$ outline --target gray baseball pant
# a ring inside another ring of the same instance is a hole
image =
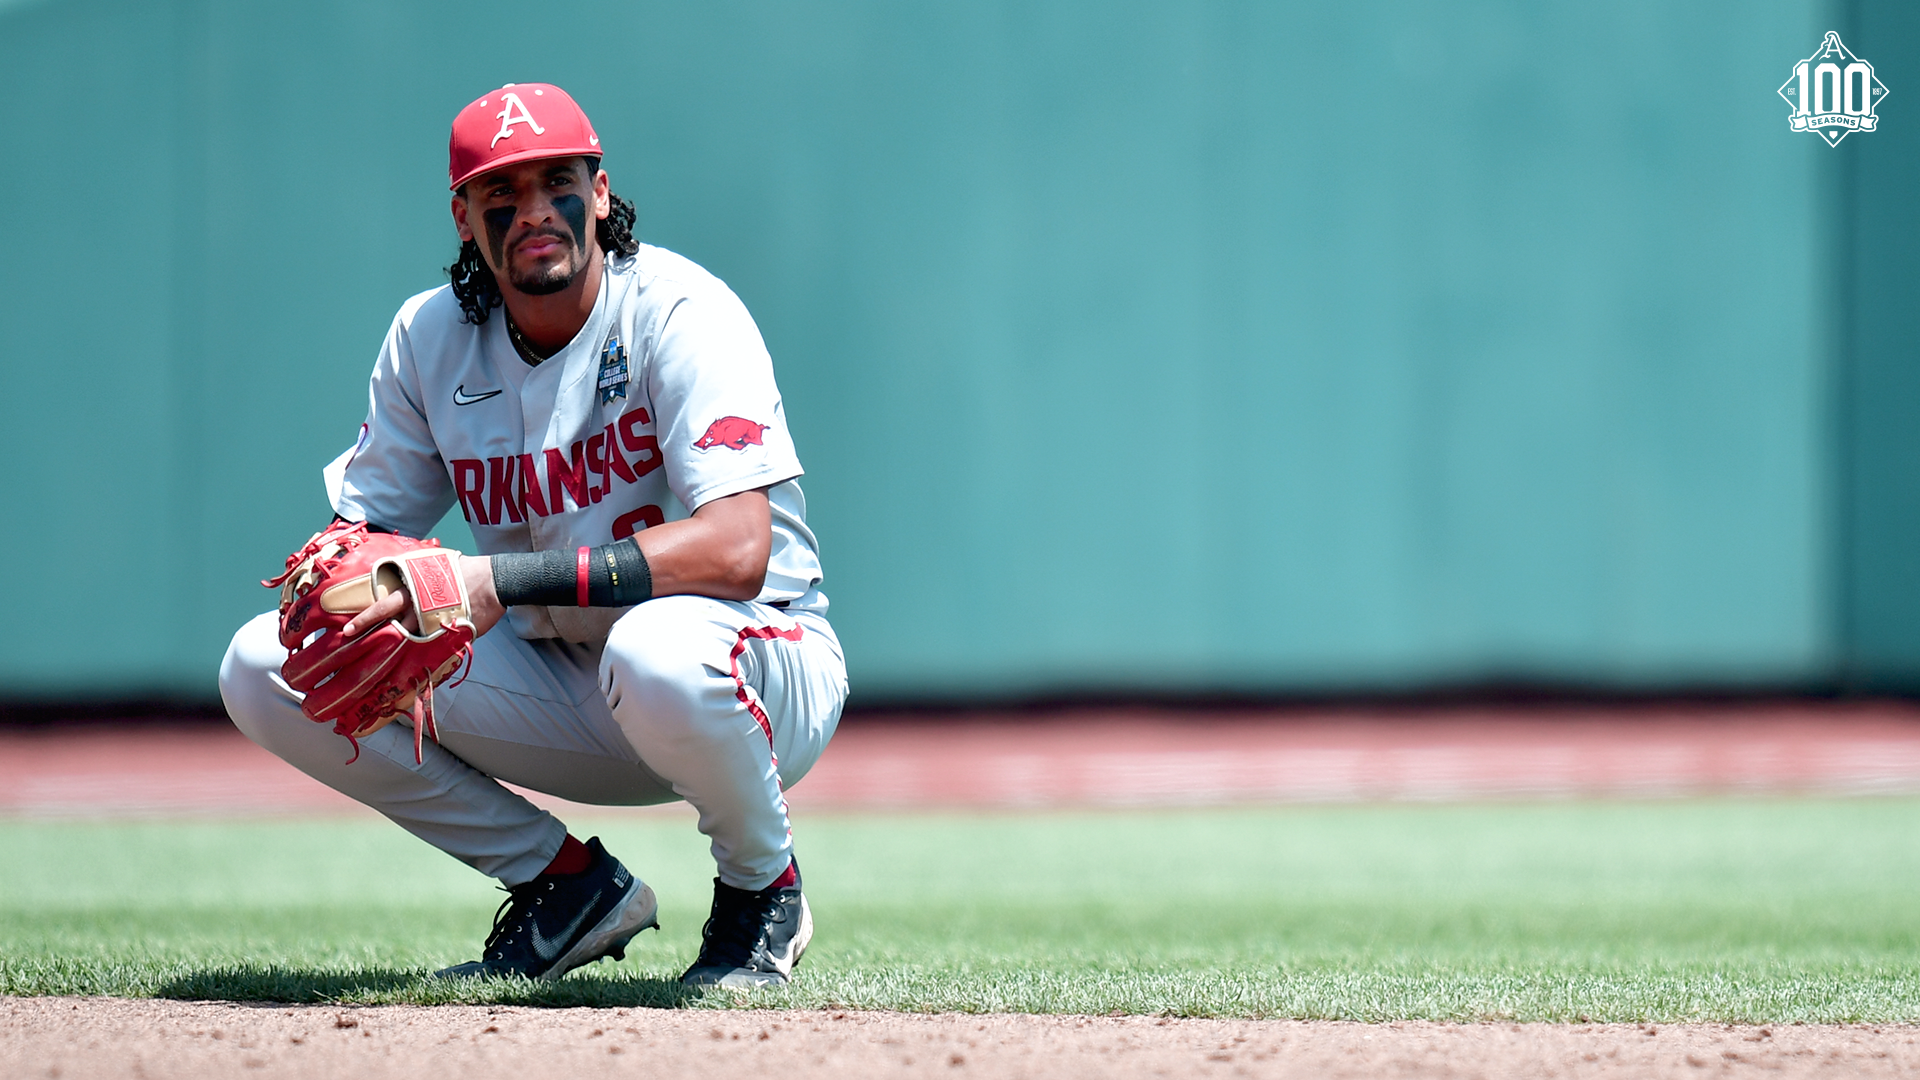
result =
[[[397,722],[361,740],[357,762],[348,740],[301,714],[298,695],[279,676],[286,652],[277,639],[277,613],[266,613],[245,624],[234,638],[219,672],[222,697],[235,725],[252,740],[319,781],[377,810],[428,843],[510,887],[535,878],[557,853],[568,830],[559,820],[501,784],[501,780],[579,803],[646,806],[685,798],[698,812],[698,828],[709,838],[721,881],[741,889],[762,889],[785,871],[793,849],[784,788],[798,782],[817,761],[835,729],[847,691],[844,657],[824,616],[704,597],[670,596],[644,603],[620,618],[603,646],[518,638],[505,622],[476,640],[466,678],[434,692],[439,745],[427,740],[417,764],[412,728]]]

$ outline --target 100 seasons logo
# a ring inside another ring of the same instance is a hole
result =
[[[1792,75],[1777,93],[1794,108],[1788,119],[1791,131],[1814,131],[1835,147],[1850,133],[1875,131],[1879,120],[1875,110],[1889,92],[1875,74],[1871,64],[1847,50],[1836,32],[1828,31],[1814,55],[1795,64]]]

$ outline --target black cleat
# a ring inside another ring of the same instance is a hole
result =
[[[481,959],[436,971],[436,977],[519,977],[551,981],[582,965],[607,957],[623,960],[625,945],[642,930],[657,926],[657,901],[651,888],[631,874],[594,837],[586,845],[594,859],[587,870],[575,875],[543,875],[512,889],[497,913]]]
[[[810,941],[813,929],[810,911],[802,893],[796,861],[794,884],[751,892],[728,886],[716,878],[712,911],[703,929],[703,946],[695,963],[680,977],[684,986],[752,989],[785,984]]]

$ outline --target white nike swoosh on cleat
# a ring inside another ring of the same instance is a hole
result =
[[[569,939],[573,937],[602,894],[596,892],[592,898],[582,907],[572,922],[566,926],[556,938],[548,939],[541,932],[537,924],[531,928],[531,943],[536,954],[545,962],[550,963],[558,957]]]
[[[624,943],[643,929],[658,927],[658,904],[651,888],[636,878],[630,878],[630,887],[625,897],[598,925],[586,934],[539,978],[544,981],[556,980],[582,964],[606,955],[616,942]]]
[[[502,389],[494,389],[483,393],[470,395],[465,392],[463,383],[454,390],[453,401],[458,406],[465,406],[489,399],[502,393]]]

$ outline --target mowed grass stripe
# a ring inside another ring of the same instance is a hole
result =
[[[483,879],[378,819],[288,823],[0,823],[0,993],[133,995],[299,1001],[843,1007],[1358,1019],[1885,1022],[1920,1018],[1920,800],[1866,799],[1308,807],[1137,813],[803,816],[795,827],[819,932],[796,984],[783,991],[686,999],[673,980],[694,954],[710,891],[711,860],[686,814],[573,822],[577,834],[597,833],[662,895],[664,931],[642,935],[623,964],[601,963],[554,985],[434,983],[423,972],[476,954],[499,897]]]

